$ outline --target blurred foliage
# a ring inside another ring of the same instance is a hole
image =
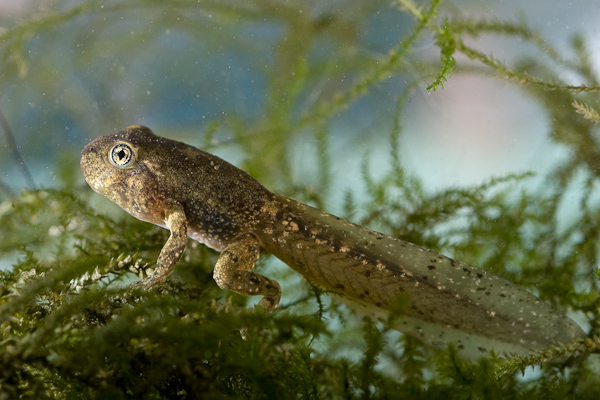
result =
[[[441,1],[350,2],[342,10],[317,1],[301,3],[272,0],[233,1],[155,0],[90,1],[64,1],[26,22],[7,21],[0,35],[3,69],[0,82],[3,92],[43,70],[44,76],[27,89],[55,95],[70,107],[60,118],[102,132],[130,119],[148,104],[146,90],[123,93],[124,69],[135,68],[129,56],[163,71],[177,61],[156,53],[159,43],[191,45],[207,59],[216,51],[260,54],[264,80],[255,84],[264,97],[239,99],[250,108],[261,103],[260,113],[218,112],[221,96],[213,81],[230,76],[213,65],[213,75],[198,76],[195,82],[171,79],[178,95],[193,103],[197,92],[210,94],[198,100],[207,111],[185,121],[192,126],[208,116],[202,135],[206,150],[235,145],[244,155],[241,167],[283,194],[324,206],[332,178],[329,141],[337,116],[386,81],[401,77],[408,83],[392,87],[389,170],[372,177],[367,154],[362,167],[366,194],[351,190],[345,194],[345,218],[481,266],[536,292],[544,300],[590,326],[590,338],[526,357],[486,358],[475,363],[457,358],[453,349],[433,349],[356,315],[306,283],[290,284],[298,277],[268,258],[266,263],[289,294],[273,316],[245,306],[246,298],[218,290],[210,276],[217,254],[192,242],[171,280],[156,290],[146,292],[129,288],[126,284],[149,273],[169,232],[128,217],[120,219],[95,212],[90,202],[99,200],[89,190],[80,193],[74,158],[66,155],[56,175],[62,190],[30,190],[14,196],[3,190],[0,205],[0,258],[15,261],[0,276],[0,399],[29,399],[340,398],[597,399],[600,392],[598,256],[600,206],[595,198],[599,169],[597,78],[581,36],[572,38],[573,55],[564,55],[523,23],[466,19],[444,9]],[[529,174],[499,177],[475,187],[429,192],[403,169],[398,153],[403,106],[417,85],[424,83],[437,90],[455,74],[474,70],[519,86],[548,111],[552,139],[569,150],[569,157],[545,178],[542,190],[527,190]],[[385,56],[376,58],[359,51],[357,32],[382,8],[404,20],[404,27]],[[524,58],[511,66],[467,43],[483,34],[528,42],[544,56]],[[312,137],[318,173],[310,187],[297,179],[289,157],[300,134]],[[566,224],[558,221],[567,188],[580,184],[579,214]],[[424,35],[434,36],[441,62],[420,59],[412,52],[415,45]],[[17,125],[33,124],[38,115],[55,111],[32,107]],[[148,84],[148,92],[168,99],[174,89]],[[73,53],[37,55],[41,47],[65,49],[65,41]],[[161,123],[185,134],[193,129],[166,119]],[[565,70],[586,84],[573,86],[562,79]],[[61,56],[70,59],[60,70],[52,67]],[[52,146],[49,134],[40,146]],[[179,110],[165,110],[179,120]],[[459,54],[470,62],[456,62]]]

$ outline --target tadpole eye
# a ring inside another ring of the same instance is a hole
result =
[[[109,152],[109,159],[110,163],[116,167],[121,168],[126,168],[132,165],[136,160],[136,153],[133,147],[127,143],[121,142],[113,146]]]

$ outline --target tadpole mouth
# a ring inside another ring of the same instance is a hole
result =
[[[99,151],[100,147],[96,143],[98,139],[96,139],[83,148],[80,159],[80,168],[86,181],[94,191],[98,191],[99,185],[101,178],[104,164],[102,160],[102,156]]]

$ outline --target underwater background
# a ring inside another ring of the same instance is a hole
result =
[[[448,0],[400,1],[159,0],[0,0],[0,394],[0,398],[397,398],[597,398],[600,385],[598,323],[600,296],[598,277],[600,143],[598,138],[600,53],[599,1],[560,2]],[[173,281],[158,293],[130,293],[125,285],[151,267],[169,232],[137,221],[91,191],[79,171],[79,154],[89,140],[137,124],[149,126],[156,134],[188,143],[221,157],[250,173],[269,189],[369,227],[481,267],[525,287],[579,323],[591,338],[527,357],[487,358],[473,362],[458,358],[452,349],[434,349],[358,316],[319,291],[273,257],[263,256],[261,270],[283,284],[282,308],[273,317],[252,313],[253,300],[218,290],[210,275],[217,253],[191,243]],[[239,339],[241,326],[251,332],[246,341]]]

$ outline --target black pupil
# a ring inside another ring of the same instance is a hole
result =
[[[112,153],[113,159],[114,162],[120,165],[124,165],[128,164],[131,160],[132,152],[127,146],[122,145],[114,148]]]

